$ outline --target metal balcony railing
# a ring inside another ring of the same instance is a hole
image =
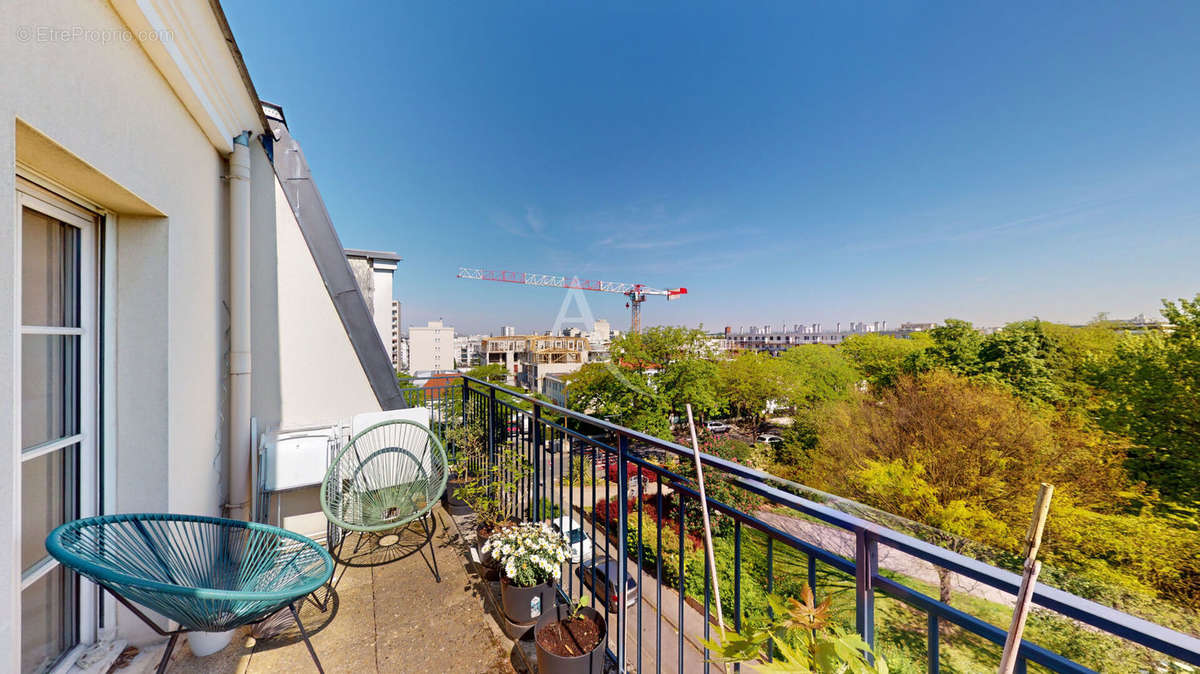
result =
[[[637,601],[630,607],[622,600],[609,616],[609,657],[620,671],[710,671],[700,637],[711,638],[716,627],[709,568],[704,560],[703,594],[689,595],[685,566],[688,520],[695,529],[699,498],[689,477],[670,471],[647,457],[674,455],[691,465],[691,449],[465,376],[454,384],[403,391],[409,404],[430,407],[435,433],[457,424],[472,424],[486,434],[482,462],[495,462],[502,447],[513,447],[532,468],[506,506],[515,520],[544,520],[568,514],[583,525],[597,556],[610,556],[639,582]],[[708,476],[719,475],[772,506],[789,508],[800,518],[840,530],[853,537],[853,555],[841,554],[781,530],[757,516],[709,497],[710,511],[732,520],[732,588],[722,587],[727,623],[740,630],[743,616],[743,554],[749,545],[765,553],[765,593],[776,592],[780,564],[789,564],[820,595],[834,590],[826,584],[853,591],[854,626],[868,643],[876,643],[876,598],[893,598],[926,616],[926,670],[934,674],[940,670],[940,627],[954,625],[953,639],[973,635],[994,645],[997,662],[1007,631],[880,572],[880,551],[896,550],[994,589],[1016,595],[1021,576],[784,490],[778,477],[715,456],[701,455]],[[1200,639],[1040,583],[1032,596],[1035,606],[1052,611],[1095,633],[1103,633],[1162,655],[1144,671],[1169,671],[1161,664],[1170,660],[1200,666]],[[1020,647],[1017,671],[1086,672],[1115,670],[1103,663],[1083,664],[1025,640]],[[596,582],[582,583],[570,564],[560,591],[571,598],[589,592],[594,606]],[[678,555],[678,578],[664,578],[663,551]],[[579,485],[614,476],[617,487],[598,498],[597,489]],[[615,518],[596,512],[599,501],[618,501]],[[642,535],[652,524],[654,542],[649,545]]]

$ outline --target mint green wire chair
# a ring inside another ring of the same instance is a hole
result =
[[[163,673],[180,634],[196,631],[219,632],[262,621],[286,607],[290,609],[319,672],[323,670],[294,605],[329,581],[334,569],[332,557],[313,540],[278,527],[223,518],[170,514],[124,514],[86,518],[69,522],[54,529],[45,541],[48,552],[66,567],[99,584],[158,633],[171,638],[157,670]],[[144,606],[180,624],[180,628],[166,632],[130,602]]]
[[[437,581],[441,581],[433,545],[433,524],[429,515],[446,489],[448,478],[447,458],[441,441],[425,425],[409,420],[390,420],[372,425],[355,435],[333,460],[322,483],[320,495],[322,510],[333,525],[343,530],[364,534],[391,531],[415,522],[420,523],[428,541],[433,561],[430,567]]]

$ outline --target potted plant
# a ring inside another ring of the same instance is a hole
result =
[[[872,649],[857,633],[846,630],[831,620],[829,598],[816,605],[811,588],[806,585],[801,589],[801,601],[772,594],[768,599],[774,617],[762,626],[750,628],[741,633],[726,628],[723,641],[701,639],[712,654],[712,661],[720,663],[742,663],[767,662],[766,644],[772,641],[775,651],[774,660],[757,668],[762,671],[793,672],[809,672],[813,674],[887,674],[889,668],[883,659],[872,655]]]
[[[532,474],[532,466],[515,448],[506,445],[500,448],[496,461],[470,480],[459,490],[459,494],[475,513],[476,536],[478,541],[485,541],[497,531],[512,523],[509,513],[522,482]],[[480,560],[486,567],[491,566],[490,553],[480,547]]]
[[[447,487],[443,495],[444,504],[451,515],[458,516],[469,514],[471,510],[464,488],[474,482],[484,470],[484,431],[479,421],[471,421],[445,429],[444,436],[446,441],[454,450]]]
[[[581,596],[578,601],[567,604],[559,604],[538,618],[534,633],[539,674],[602,674],[605,665],[606,619],[601,613],[587,606],[587,596]]]
[[[502,529],[488,538],[483,545],[484,551],[491,553],[499,564],[502,572],[501,584],[501,601],[505,615],[511,623],[528,624],[539,618],[545,610],[554,605],[555,593],[554,583],[561,577],[562,565],[570,555],[569,542],[546,522],[521,524]]]

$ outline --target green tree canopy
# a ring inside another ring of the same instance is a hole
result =
[[[629,368],[623,368],[613,363],[591,363],[585,365],[578,371],[568,376],[567,401],[569,408],[607,419],[630,428],[663,438],[671,438],[668,410],[664,399],[653,392],[649,375]]]
[[[930,329],[927,333],[932,342],[927,348],[913,353],[906,359],[905,368],[908,372],[921,372],[941,368],[958,375],[972,376],[980,373],[980,350],[983,338],[970,322],[958,319],[948,318],[944,324]]]
[[[507,378],[507,372],[505,367],[501,364],[496,363],[477,366],[467,371],[467,376],[491,383],[504,383]]]
[[[900,373],[905,362],[912,354],[922,351],[930,345],[931,341],[927,333],[919,332],[905,338],[897,338],[872,333],[858,334],[848,337],[837,347],[851,365],[873,386],[890,386]]]
[[[1114,352],[1098,375],[1098,383],[1109,394],[1100,409],[1100,418],[1106,427],[1130,437],[1133,443],[1127,464],[1132,476],[1159,490],[1163,497],[1186,507],[1195,508],[1200,502],[1200,294],[1194,300],[1164,301],[1163,316],[1174,326],[1170,334],[1128,335],[1119,341]]]
[[[800,397],[801,388],[795,377],[793,366],[778,358],[759,352],[746,352],[720,364],[718,390],[720,397],[728,406],[731,413],[758,423],[762,421],[772,403],[784,407],[792,407]]]
[[[811,468],[815,486],[937,528],[957,536],[1015,550],[1023,534],[1039,482],[1051,482],[1056,486],[1055,507],[1109,505],[1125,483],[1120,466],[1121,444],[1106,436],[1090,434],[1085,427],[1060,426],[1052,415],[1029,406],[1001,386],[964,378],[943,369],[916,376],[903,376],[877,397],[862,396],[851,402],[833,407],[818,423],[818,448]],[[950,593],[943,578],[943,595]],[[940,542],[953,547],[953,539]]]
[[[654,326],[638,334],[628,334],[614,340],[610,348],[613,364],[626,370],[645,375],[670,416],[682,416],[685,412],[685,406],[690,403],[695,413],[703,418],[715,414],[722,406],[717,394],[717,366],[710,347],[709,338],[703,330],[672,326]]]
[[[780,356],[782,363],[792,368],[790,373],[798,387],[797,392],[801,401],[810,406],[833,400],[846,399],[860,379],[858,372],[851,366],[843,352],[827,345],[813,344],[793,347]]]

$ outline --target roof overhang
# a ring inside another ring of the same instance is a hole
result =
[[[247,130],[262,134],[268,128],[258,98],[218,0],[199,2],[192,0],[112,0],[112,5],[158,70],[216,149],[224,155],[233,152],[233,138]]]

